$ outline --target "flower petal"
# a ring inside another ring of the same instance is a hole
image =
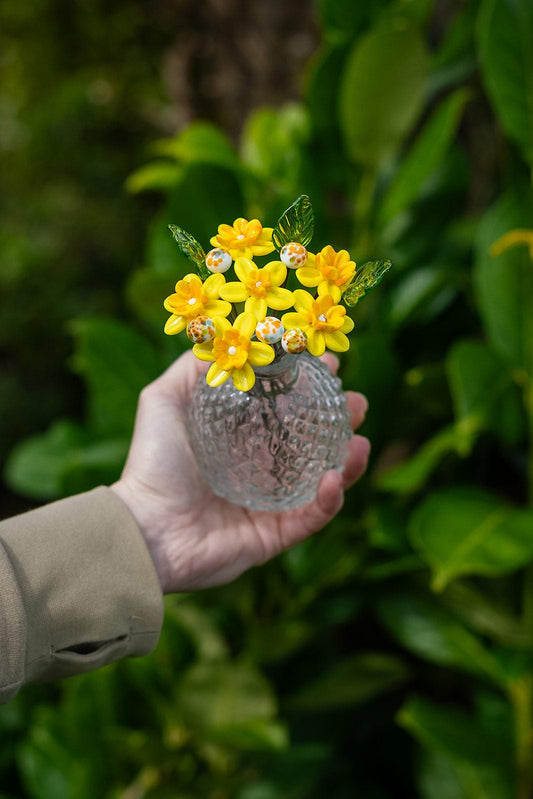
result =
[[[234,265],[234,269],[235,273],[238,278],[242,283],[246,283],[250,279],[251,275],[257,268],[252,261],[248,258],[242,257],[238,257]]]
[[[265,317],[267,313],[267,300],[263,298],[249,297],[245,303],[245,312],[253,315],[257,321],[262,321]]]
[[[211,300],[204,306],[204,314],[211,317],[217,316],[221,316],[225,317],[231,312],[232,308],[231,303],[223,300]]]
[[[279,287],[273,287],[266,292],[266,299],[268,306],[276,310],[284,310],[290,308],[294,303],[294,297],[292,292],[287,289]]]
[[[276,287],[281,286],[285,280],[287,276],[287,268],[283,262],[279,261],[273,261],[266,265],[265,269],[268,271],[272,287]]]
[[[265,255],[269,254],[274,251],[275,247],[272,243],[268,242],[269,243],[264,243],[259,240],[259,241],[251,246],[251,249],[254,256],[258,256]]]
[[[338,304],[340,300],[341,296],[341,291],[339,287],[334,284],[327,281],[323,281],[318,285],[317,295],[322,297],[327,295],[332,297],[334,304]]]
[[[305,328],[309,326],[309,322],[307,314],[292,312],[282,315],[282,324],[286,330],[292,328],[297,327],[303,330]]]
[[[307,349],[311,354],[319,357],[325,353],[325,337],[323,331],[318,331],[310,327],[306,332],[308,340],[307,343]]]
[[[313,306],[314,300],[311,294],[304,290],[300,289],[296,289],[293,293],[294,293],[295,305],[296,310],[300,312],[313,311]]]
[[[230,322],[226,318],[222,316],[214,316],[213,321],[215,326],[216,336],[221,338],[227,330],[230,330],[232,326]]]
[[[167,321],[164,328],[164,332],[168,335],[174,335],[179,333],[183,331],[187,325],[188,320],[185,317],[181,316],[172,315]]]
[[[239,314],[235,320],[233,326],[243,337],[250,339],[254,333],[257,322],[255,317],[252,313],[244,312]]]
[[[252,342],[248,354],[248,362],[253,366],[265,366],[272,362],[275,356],[274,350],[270,345],[259,342]]]
[[[301,284],[307,287],[316,287],[321,282],[322,278],[321,274],[318,269],[308,266],[297,268],[296,273],[297,278]]]
[[[213,353],[213,346],[212,342],[206,342],[208,343],[195,344],[192,349],[195,356],[200,360],[204,361],[211,362],[215,360]]]
[[[219,386],[223,383],[230,377],[231,371],[227,371],[222,369],[214,362],[209,369],[206,376],[206,380],[209,385],[213,387]]]
[[[206,279],[203,285],[204,291],[210,299],[218,299],[220,292],[221,287],[226,283],[225,278],[223,274],[219,273],[213,273]]]
[[[342,352],[349,350],[350,342],[346,335],[338,330],[334,332],[324,334],[326,347],[327,346],[331,351]]]
[[[344,319],[344,321],[340,329],[340,332],[344,333],[348,333],[352,331],[354,327],[354,322],[352,318],[350,316],[346,315]]]
[[[247,391],[252,388],[255,382],[255,374],[249,363],[245,363],[242,369],[233,370],[232,374],[233,382],[236,388],[241,391]]]
[[[223,299],[233,303],[245,301],[249,295],[247,290],[243,283],[239,282],[228,282],[220,289],[220,295]]]

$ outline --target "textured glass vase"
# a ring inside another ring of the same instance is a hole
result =
[[[348,443],[351,437],[349,415],[340,380],[318,359],[305,352],[299,355],[288,354],[266,367],[256,369],[256,383],[250,391],[242,392],[235,389],[231,378],[217,388],[209,387],[202,375],[192,397],[189,415],[189,431],[191,444],[201,473],[216,494],[234,503],[256,510],[287,510],[314,499],[321,476],[329,469],[342,469],[347,456]]]

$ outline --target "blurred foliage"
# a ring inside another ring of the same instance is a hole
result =
[[[13,489],[35,499],[50,499],[112,480],[120,472],[139,389],[186,345],[164,337],[161,300],[188,268],[166,228],[176,222],[205,244],[220,221],[256,216],[271,225],[298,194],[310,194],[317,218],[313,246],[347,247],[357,260],[392,258],[394,271],[357,309],[357,327],[341,369],[345,386],[366,392],[371,406],[363,430],[373,441],[369,474],[348,493],[344,510],[322,533],[230,586],[192,596],[168,598],[162,641],[153,655],[49,687],[29,687],[0,712],[2,797],[47,797],[290,799],[419,797],[423,799],[527,799],[533,792],[533,268],[526,246],[491,254],[490,246],[510,229],[533,228],[532,6],[529,0],[371,0],[320,0],[316,5],[321,41],[306,70],[301,101],[258,109],[247,116],[237,145],[213,120],[200,120],[153,144],[151,155],[126,181],[130,196],[105,198],[107,170],[127,170],[120,144],[112,138],[118,112],[98,117],[99,135],[79,126],[92,109],[79,75],[62,86],[70,114],[37,100],[25,123],[36,144],[23,175],[35,186],[45,131],[58,144],[55,182],[30,196],[27,207],[10,210],[10,191],[3,198],[8,269],[3,269],[2,337],[29,366],[20,390],[9,371],[2,379],[2,395],[14,391],[23,413],[35,363],[43,363],[56,380],[59,366],[33,346],[41,330],[69,317],[74,347],[71,365],[86,385],[86,412],[74,422],[66,407],[48,430],[17,445],[6,463],[6,478]],[[60,263],[64,240],[79,236],[103,263],[111,257],[117,273],[99,300],[97,274],[39,273],[43,257]],[[85,166],[72,178],[62,170],[63,150],[81,149]],[[120,259],[129,235],[145,245],[133,264]],[[90,210],[101,203],[105,209],[96,237]],[[101,17],[118,43],[125,29]],[[52,214],[65,214],[65,228],[48,225]],[[63,296],[68,317],[58,316],[55,294]],[[30,57],[47,61],[52,81],[58,65],[42,54]],[[26,7],[12,6],[12,25]],[[22,167],[13,162],[12,184]],[[96,182],[101,191],[83,199]],[[102,131],[115,142],[107,150]]]

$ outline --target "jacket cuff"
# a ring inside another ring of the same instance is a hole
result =
[[[7,698],[23,683],[61,678],[100,667],[121,657],[148,654],[158,642],[163,616],[163,599],[159,580],[146,545],[137,525],[124,503],[109,488],[101,487],[92,491],[50,504],[0,523],[0,581],[5,590],[1,569],[7,574],[6,581],[12,589],[0,603],[9,602],[3,624],[10,626],[11,630],[0,628],[0,641],[8,641],[9,668],[0,668],[0,699],[4,685]],[[8,558],[2,559],[2,547]]]

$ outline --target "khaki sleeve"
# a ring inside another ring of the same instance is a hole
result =
[[[163,598],[157,574],[143,538],[133,518],[121,500],[109,488],[101,487],[92,491],[50,504],[0,523],[0,703],[13,697],[24,683],[57,679],[95,669],[122,657],[149,653],[158,641],[163,615]]]

